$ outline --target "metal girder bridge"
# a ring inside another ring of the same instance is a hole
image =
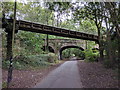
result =
[[[96,35],[84,33],[76,31],[66,29],[62,28],[60,28],[52,26],[41,24],[27,21],[21,20],[16,20],[16,31],[20,30],[25,31],[27,31],[39,33],[48,34],[57,36],[66,37],[80,39],[94,41],[98,42],[98,36]],[[2,28],[6,28],[7,26],[8,29],[6,30],[9,30],[8,26],[10,23],[13,23],[13,19],[7,19],[4,21],[8,21],[6,22],[9,23],[9,24],[4,23],[3,22]]]

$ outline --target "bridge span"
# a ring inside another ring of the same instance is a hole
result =
[[[21,20],[16,20],[16,31],[19,30],[27,31],[39,33],[48,34],[57,36],[66,37],[80,39],[94,41],[98,42],[98,36],[97,35],[89,34],[81,32],[70,30],[62,28],[51,26],[37,23]],[[8,22],[3,23],[2,27],[5,28],[7,28],[9,29],[5,31],[9,31],[10,28],[8,28],[10,26],[6,23],[12,23],[13,21],[13,19],[5,19],[7,20],[3,20]]]

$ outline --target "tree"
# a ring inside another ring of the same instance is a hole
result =
[[[119,38],[120,38],[119,31],[120,16],[118,13],[120,12],[120,3],[118,2],[111,2],[107,3],[104,3],[104,16],[107,16],[105,17],[104,17],[106,28],[106,44],[107,48],[106,46],[107,60],[108,58],[110,62],[109,65],[111,67],[117,62],[115,61],[119,62],[119,61],[118,59],[120,54],[119,54],[120,52],[119,47],[118,45],[120,41]],[[118,54],[116,57],[116,52],[118,52]],[[114,49],[113,47],[114,45]]]
[[[78,20],[84,19],[84,20],[88,19],[94,21],[95,24],[97,28],[98,32],[99,40],[99,42],[100,56],[102,60],[103,58],[102,59],[103,55],[103,51],[104,49],[102,48],[105,48],[107,59],[109,60],[110,64],[110,66],[113,66],[114,61],[115,63],[115,58],[114,54],[115,54],[115,56],[117,51],[118,53],[119,54],[119,49],[116,49],[112,47],[115,46],[118,48],[120,47],[116,44],[119,44],[119,40],[118,38],[120,37],[119,33],[120,29],[119,31],[120,15],[119,16],[120,8],[120,3],[118,2],[92,2],[88,3],[84,3],[84,6],[82,7],[78,6],[76,9],[74,14],[75,18],[76,19],[77,19],[80,24],[82,22]],[[104,30],[105,31],[104,33],[104,37],[103,39],[103,35],[102,31]],[[118,58],[119,58],[119,55],[118,56],[115,57]]]
[[[57,16],[57,26],[60,26],[62,21],[61,18],[62,20],[62,15],[66,13],[67,11],[71,6],[70,2],[47,2],[46,5],[48,8],[50,10],[54,12],[56,12]]]
[[[78,6],[76,9],[75,14],[74,12],[75,20],[77,17],[78,20],[82,19],[89,20],[87,19],[94,21],[95,24],[97,28],[98,35],[99,45],[100,55],[100,59],[103,60],[103,50],[102,46],[103,46],[101,42],[102,39],[101,32],[100,32],[102,28],[103,16],[102,17],[103,13],[103,11],[102,13],[103,9],[102,4],[104,3],[98,2],[93,3],[95,2],[89,2],[91,3],[86,3],[85,2],[84,7],[82,7]]]

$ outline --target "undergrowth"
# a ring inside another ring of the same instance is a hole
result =
[[[47,54],[35,55],[26,56],[22,55],[16,56],[13,60],[13,68],[16,69],[20,70],[23,69],[29,69],[33,68],[31,69],[38,68],[44,68],[49,66],[58,62],[56,55],[49,53],[51,54]],[[3,69],[8,69],[9,65],[9,61],[5,60],[4,61],[3,59],[2,64]]]

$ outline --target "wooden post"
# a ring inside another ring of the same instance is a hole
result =
[[[46,39],[44,39],[44,47],[45,45],[44,50],[46,53]]]

